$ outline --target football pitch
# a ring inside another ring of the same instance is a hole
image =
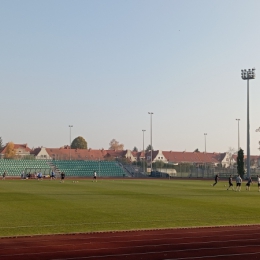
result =
[[[220,182],[214,187],[210,186],[214,181],[202,180],[168,180],[108,179],[99,180],[95,182],[89,179],[79,180],[78,184],[67,178],[63,184],[57,180],[53,181],[47,180],[40,181],[34,180],[8,180],[0,181],[0,237],[11,236],[48,234],[105,231],[165,228],[248,224],[260,224],[260,194],[256,184],[252,185],[250,193],[245,190],[245,183],[243,183],[241,192],[227,191],[226,182]]]

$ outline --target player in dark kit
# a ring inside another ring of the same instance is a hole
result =
[[[229,180],[229,188],[227,189],[228,191],[231,186],[233,191],[234,190],[232,180],[232,175],[230,175]]]
[[[248,182],[246,184],[246,190],[250,191],[250,187],[252,182],[252,178],[250,177],[249,176]]]
[[[6,172],[4,172],[2,176],[2,180],[5,180],[6,174]]]
[[[65,177],[65,173],[63,171],[60,176],[61,176],[61,181],[59,182],[64,182]]]
[[[219,176],[220,175],[216,174],[215,179],[215,183],[211,185],[214,186],[218,183]]]

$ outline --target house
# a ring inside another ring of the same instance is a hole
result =
[[[43,159],[47,160],[52,159],[50,155],[48,153],[46,149],[47,148],[41,147],[37,148],[36,148],[31,151],[31,155],[34,155],[35,157],[35,159]]]
[[[145,152],[141,151],[142,152],[138,152],[132,151],[133,157],[134,155],[135,160],[141,162],[145,160],[146,158]]]
[[[158,150],[154,151],[151,152],[151,151],[146,152],[145,157],[147,162],[150,163],[151,163],[151,154],[152,156],[152,161],[153,163],[157,161],[161,161],[165,163],[169,162],[168,161],[167,159],[161,150]]]
[[[226,168],[233,167],[236,162],[236,157],[238,156],[227,152],[223,153],[220,154],[219,162],[220,160],[220,165],[224,168]]]
[[[88,149],[70,149],[67,145],[66,147],[56,148],[46,148],[46,150],[50,157],[54,160],[99,160],[103,160],[105,155],[106,155],[106,151],[104,149],[96,150],[90,148]]]
[[[111,160],[116,160],[116,159],[129,161],[130,162],[136,161],[136,157],[133,154],[131,150],[105,150],[106,152],[106,156],[105,154],[104,159]]]
[[[190,152],[182,151],[184,152],[166,151],[162,151],[162,153],[164,156],[168,163],[175,164],[185,164],[183,163],[193,164],[197,165],[197,166],[205,164],[210,164],[215,165],[215,166],[219,164],[219,159],[218,161],[219,154],[217,153],[212,153]]]
[[[250,162],[251,168],[258,168],[260,165],[260,156],[251,155],[250,158]],[[247,156],[246,155],[244,156],[245,166],[247,163]]]
[[[31,149],[26,145],[28,144],[14,144],[14,148],[16,152],[16,156],[14,157],[18,158],[22,158],[26,156],[30,156]],[[4,158],[4,157],[8,143],[7,143],[5,147],[3,149],[0,154],[0,158]]]

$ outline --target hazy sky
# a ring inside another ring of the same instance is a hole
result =
[[[125,145],[125,149],[131,149],[135,146],[142,150],[142,129],[146,129],[145,138],[145,147],[150,143],[150,119],[148,112],[153,111],[153,145],[155,149],[179,151],[193,151],[197,148],[204,152],[204,133],[207,133],[207,152],[225,152],[230,147],[237,148],[238,142],[236,118],[240,118],[240,137],[241,147],[246,151],[246,82],[241,79],[240,70],[256,67],[256,79],[250,81],[251,154],[259,154],[260,132],[254,132],[260,125],[260,35],[259,31],[260,19],[260,0],[203,0],[171,0],[128,0],[73,1],[59,0],[26,1],[0,0],[0,87],[1,91],[0,132],[3,142],[28,143],[29,147],[59,147],[69,143],[69,125],[72,124],[72,139],[78,136],[83,136],[91,149],[108,148],[110,140],[114,138]]]

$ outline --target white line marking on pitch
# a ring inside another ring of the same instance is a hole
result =
[[[129,221],[121,222],[117,221],[111,222],[98,222],[74,223],[54,224],[36,225],[32,225],[14,226],[0,227],[0,229],[11,229],[22,228],[49,227],[75,226],[90,225],[112,224],[116,224],[135,223],[157,223],[164,222],[162,223],[168,222],[172,222],[172,220],[165,220],[159,219],[161,220],[143,221]],[[175,230],[179,230],[207,228],[234,228],[234,226],[224,225],[222,226],[207,226],[199,227],[201,226],[195,227],[189,227],[181,228],[183,227],[177,228],[176,226]],[[248,225],[239,225],[236,227],[246,227],[255,226],[256,228],[257,224],[250,224]],[[197,220],[195,219],[190,219],[190,221]],[[248,217],[246,218],[241,218],[243,219],[247,219],[248,221]],[[252,217],[251,219],[256,219]],[[161,229],[157,229],[155,230],[159,230]]]

